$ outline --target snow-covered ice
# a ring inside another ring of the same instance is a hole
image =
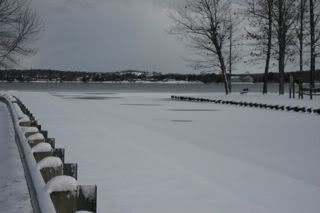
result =
[[[15,143],[13,126],[9,112],[5,104],[0,101],[0,212],[22,212],[31,213],[33,210],[30,201],[27,185],[25,180],[24,173],[19,154],[18,149]]]
[[[99,93],[62,92],[58,93],[34,92],[11,92],[23,101],[36,116],[43,127],[49,130],[51,135],[56,138],[56,145],[66,148],[66,161],[80,164],[78,174],[80,184],[98,184],[98,212],[104,212],[158,213],[195,212],[243,213],[252,212],[291,213],[320,213],[320,171],[319,167],[320,157],[320,136],[319,132],[320,116],[309,114],[285,112],[201,103],[170,101],[171,93],[114,93],[99,91]],[[209,97],[209,94],[178,94]],[[274,102],[289,103],[284,97]],[[273,97],[267,96],[268,101],[275,101]],[[310,105],[319,105],[317,100]]]

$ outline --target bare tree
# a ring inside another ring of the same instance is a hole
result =
[[[218,67],[223,76],[224,81],[225,93],[229,94],[229,87],[227,69],[226,58],[231,58],[229,52],[230,47],[228,44],[229,39],[234,39],[230,35],[230,31],[235,29],[231,23],[230,25],[231,4],[229,0],[186,0],[186,3],[184,7],[176,8],[172,10],[169,16],[174,22],[174,26],[170,32],[178,36],[182,39],[187,41],[190,46],[195,49],[201,58],[200,60],[195,60],[197,67],[204,68],[209,68]]]
[[[257,49],[260,49],[259,53],[255,54],[261,58],[261,54],[265,59],[264,79],[263,88],[263,94],[267,94],[268,90],[268,77],[271,55],[272,40],[273,20],[273,8],[274,0],[246,0],[247,12],[249,16],[250,24],[253,28],[249,33],[248,31],[248,37],[257,41]]]
[[[296,33],[298,40],[298,46],[297,44],[299,55],[299,71],[301,72],[303,71],[304,59],[304,49],[306,44],[305,41],[307,37],[306,24],[307,20],[307,11],[308,13],[307,4],[307,0],[300,0],[300,2],[298,4],[297,25],[296,23],[295,32]]]
[[[291,59],[295,53],[293,47],[295,43],[294,40],[294,34],[292,31],[293,26],[295,22],[297,14],[297,7],[296,0],[274,0],[273,10],[274,24],[274,33],[277,40],[277,48],[275,48],[275,56],[278,61],[279,77],[279,94],[282,95],[284,94],[284,86],[285,80],[284,78],[286,62]]]
[[[37,15],[34,10],[31,9],[30,2],[29,0],[0,0],[0,67],[8,67],[18,62],[18,57],[22,55],[29,55],[34,53],[34,49],[27,46],[28,42],[35,38],[41,29],[42,25],[39,20]]]

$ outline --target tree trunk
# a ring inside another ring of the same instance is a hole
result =
[[[311,52],[311,56],[310,73],[310,87],[314,87],[314,81],[315,63],[315,29],[314,12],[314,4],[313,0],[310,0],[310,33],[311,41],[310,39]]]
[[[300,72],[304,71],[303,70],[303,41],[304,21],[305,5],[305,0],[300,0],[300,24],[299,41],[299,58]]]
[[[219,60],[220,66],[222,73],[224,81],[225,93],[227,96],[229,93],[229,88],[228,77],[226,72],[226,68],[223,56],[220,48],[219,50],[218,48],[217,52]]]
[[[300,67],[299,71],[302,72],[303,70],[303,35],[302,37],[304,24],[303,22],[304,12],[304,0],[300,0],[300,21],[299,38],[299,63]]]
[[[284,93],[284,85],[285,81],[284,77],[285,71],[285,63],[286,45],[286,35],[285,35],[281,33],[279,37],[279,60],[278,64],[279,72],[279,95],[283,95]]]
[[[279,4],[278,8],[279,12],[278,23],[278,46],[279,56],[278,60],[279,78],[279,95],[283,95],[284,93],[284,75],[285,65],[286,45],[286,34],[285,30],[284,9],[284,2],[283,2],[279,0],[278,3]]]
[[[232,84],[231,80],[232,68],[232,48],[233,42],[232,44],[233,39],[232,41],[233,37],[232,39],[233,34],[232,19],[231,14],[229,14],[230,18],[230,22],[229,39],[230,39],[229,46],[229,80],[228,78],[229,82],[228,81],[229,85],[229,91],[231,94],[232,90]]]
[[[268,36],[267,51],[265,68],[264,77],[263,90],[263,94],[267,94],[268,92],[268,76],[270,61],[271,56],[272,38],[272,25],[273,21],[272,17],[273,1],[271,0],[269,1],[268,10]]]
[[[285,56],[284,51],[283,53],[279,53],[279,95],[283,95],[284,93],[284,73],[285,65],[284,60],[285,62],[284,58]]]

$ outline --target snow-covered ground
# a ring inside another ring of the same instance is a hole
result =
[[[99,91],[87,93],[67,92],[52,93],[42,92],[11,92],[25,103],[45,129],[49,129],[49,136],[56,138],[57,146],[66,147],[66,161],[78,162],[79,166],[79,184],[98,184],[98,212],[145,213],[207,212],[232,213],[264,212],[277,213],[320,213],[320,135],[319,131],[320,116],[288,112],[284,112],[201,103],[170,101],[170,93],[116,93]],[[208,97],[208,94],[191,94],[198,96]],[[315,104],[319,104],[318,99]],[[271,96],[270,101],[274,100]]]
[[[17,146],[14,139],[14,132],[12,123],[10,115],[8,109],[4,103],[0,102],[0,212],[22,212],[31,213],[32,209],[30,201],[29,194],[24,175],[24,173],[19,154]]]

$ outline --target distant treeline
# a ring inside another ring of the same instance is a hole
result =
[[[0,70],[0,81],[17,82],[43,81],[66,82],[71,81],[96,82],[113,81],[111,82],[124,81],[134,82],[137,81],[149,81],[153,82],[160,81],[182,81],[210,83],[223,83],[223,75],[213,73],[191,74],[164,74],[157,72],[150,72],[134,70],[130,70],[118,72],[88,72],[66,71],[35,69],[29,70],[21,70],[11,69],[9,70]],[[247,81],[256,83],[259,82],[263,82],[264,74],[241,74],[233,76],[234,81],[241,81],[239,82]],[[289,82],[290,75],[293,75],[295,80],[300,80],[304,82],[309,82],[309,72],[304,71],[302,72],[289,72],[285,73],[285,81]],[[269,82],[274,83],[279,82],[279,74],[271,72],[268,75]],[[320,80],[320,72],[319,70],[315,72],[315,80],[319,82]]]

